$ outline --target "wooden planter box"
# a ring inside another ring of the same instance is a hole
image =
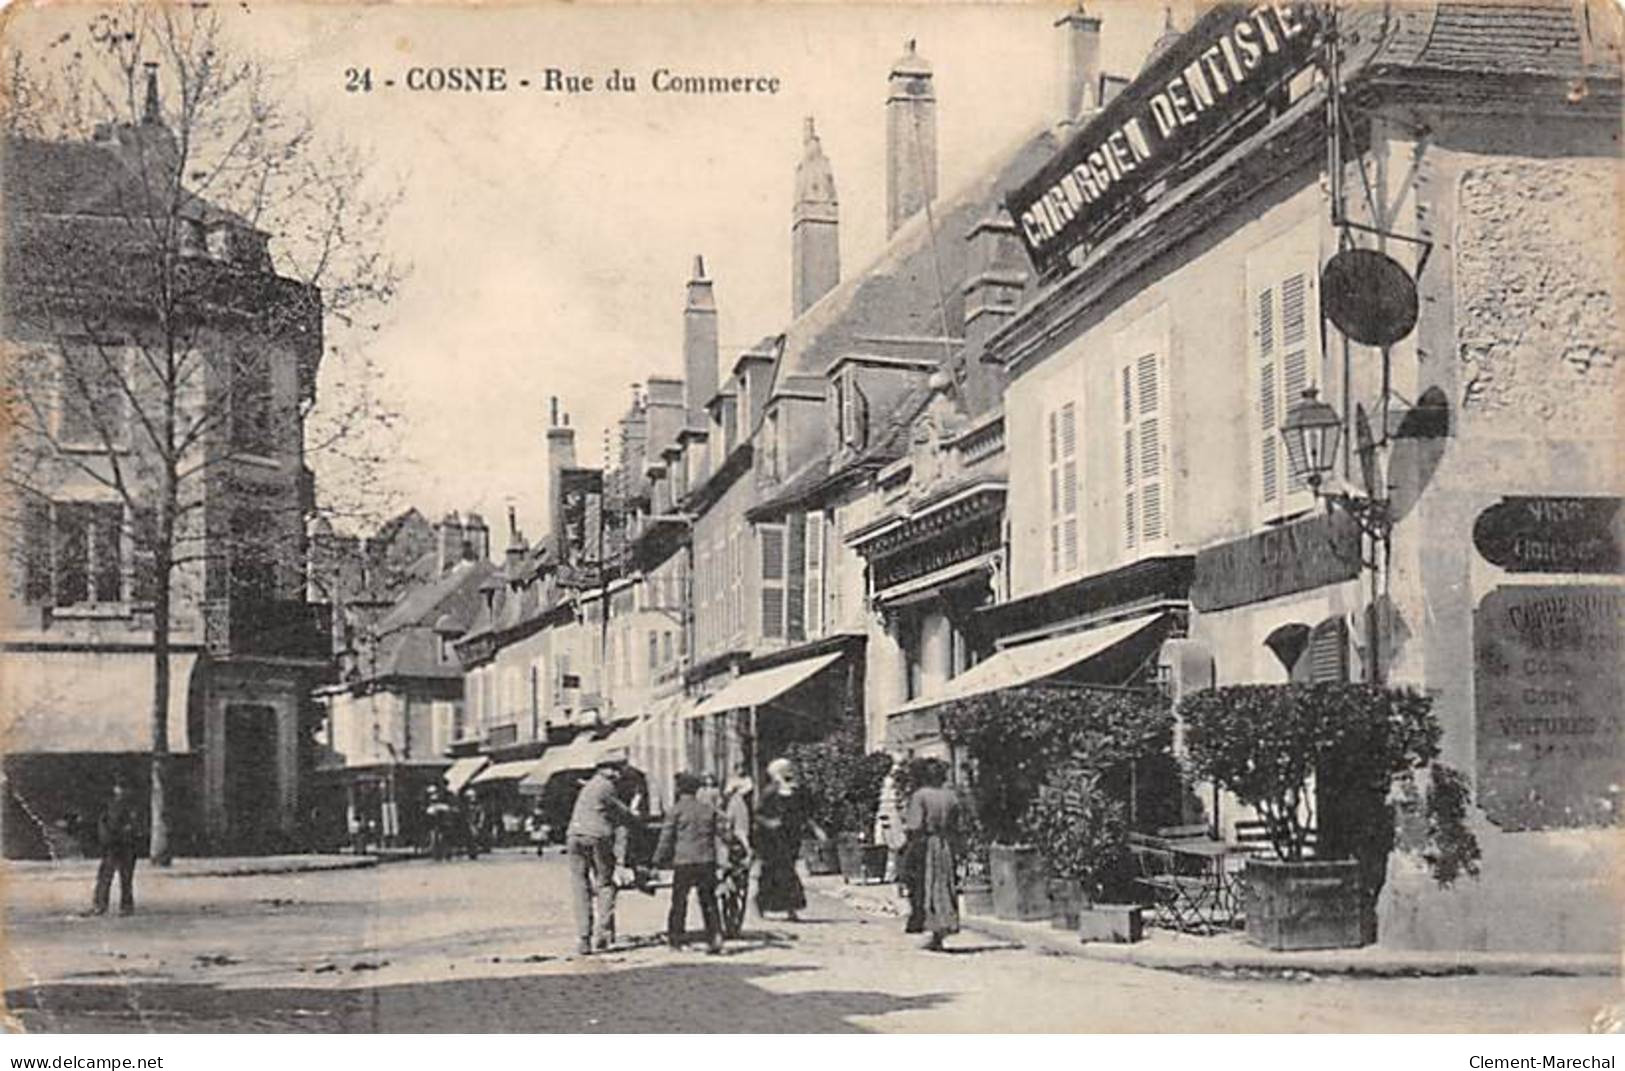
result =
[[[853,835],[843,835],[837,843],[839,868],[845,882],[862,884],[883,882],[885,878],[888,850],[885,845],[866,844]]]
[[[1057,929],[1078,930],[1080,923],[1080,915],[1089,906],[1081,879],[1051,877],[1047,883],[1051,904],[1051,926]]]
[[[1009,920],[1034,920],[1050,918],[1052,914],[1048,886],[1047,864],[1037,849],[1026,845],[993,845],[990,854],[994,914],[997,918]]]
[[[1366,943],[1362,916],[1364,911],[1359,865],[1355,860],[1289,862],[1272,859],[1248,859],[1246,873],[1247,888],[1246,933],[1249,943],[1274,950],[1298,950],[1359,947]]]
[[[815,838],[809,838],[803,842],[802,853],[809,875],[833,875],[841,872],[841,867],[836,841],[820,841]]]
[[[992,916],[994,912],[994,903],[992,886],[988,878],[967,878],[960,889],[962,912],[971,915]]]
[[[1137,904],[1117,904],[1096,903],[1086,906],[1080,914],[1078,931],[1081,942],[1132,943],[1140,941],[1143,936],[1143,908]]]

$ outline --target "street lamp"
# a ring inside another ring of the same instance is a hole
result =
[[[1363,534],[1379,541],[1385,541],[1392,527],[1386,496],[1361,496],[1342,491],[1324,491],[1323,485],[1334,467],[1342,429],[1342,418],[1332,406],[1320,400],[1316,389],[1309,387],[1289,408],[1279,430],[1285,446],[1290,475],[1307,483],[1316,497],[1325,500],[1329,510],[1340,507],[1354,520]]]

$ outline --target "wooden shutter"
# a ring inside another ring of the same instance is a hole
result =
[[[787,552],[785,577],[786,597],[786,638],[792,641],[800,641],[806,639],[806,550],[807,534],[806,515],[798,513],[789,515],[786,522],[787,540]]]
[[[1124,544],[1130,550],[1154,543],[1166,537],[1166,524],[1164,438],[1162,434],[1162,359],[1159,353],[1139,353],[1120,367],[1122,433]]]
[[[823,514],[814,512],[806,515],[805,628],[807,636],[814,637],[822,635],[824,631],[824,533]]]
[[[22,544],[22,561],[25,601],[35,604],[49,602],[52,594],[52,559],[53,555],[51,513],[51,506],[48,500],[31,496],[24,501]]]
[[[1079,554],[1077,424],[1076,402],[1068,402],[1048,412],[1047,421],[1048,531],[1049,568],[1052,575],[1063,575],[1077,568]]]
[[[1308,677],[1312,683],[1348,681],[1348,640],[1346,622],[1342,617],[1334,617],[1322,622],[1312,631],[1304,658],[1308,663]]]
[[[761,560],[761,635],[765,638],[782,639],[785,635],[785,591],[784,586],[785,564],[785,531],[781,525],[763,525],[758,528]]]
[[[1248,263],[1249,375],[1254,407],[1252,435],[1254,497],[1263,522],[1311,508],[1315,503],[1304,479],[1292,475],[1279,430],[1288,409],[1302,397],[1305,390],[1324,380],[1317,286],[1315,236],[1307,232],[1293,235],[1253,254]]]

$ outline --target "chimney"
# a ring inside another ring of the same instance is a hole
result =
[[[507,508],[509,531],[508,543],[505,552],[505,566],[508,579],[512,582],[520,581],[528,546],[517,526],[515,507],[510,503]]]
[[[718,339],[717,312],[711,279],[706,278],[703,256],[695,255],[692,276],[688,282],[684,316],[683,348],[686,403],[686,426],[699,429],[707,428],[706,405],[718,390]],[[666,446],[666,442],[655,442],[657,449]]]
[[[1014,224],[1001,209],[978,220],[965,236],[969,255],[969,274],[963,286],[965,321],[964,365],[961,369],[960,384],[967,405],[973,413],[996,403],[1003,384],[999,369],[980,360],[985,342],[1016,314],[1028,278],[1025,255]]]
[[[463,528],[463,539],[460,556],[465,560],[484,561],[489,560],[490,552],[489,530],[481,515],[472,511],[467,514]]]
[[[792,219],[792,287],[793,317],[798,317],[839,282],[838,221],[838,203],[831,166],[823,151],[811,116],[804,120],[803,156],[796,169],[796,188]]]
[[[158,63],[149,61],[143,64],[145,72],[145,96],[141,123],[145,125],[158,125],[161,121],[158,82]]]
[[[935,198],[937,186],[935,103],[931,65],[917,54],[914,40],[909,39],[904,55],[893,64],[888,80],[887,121],[887,229],[888,237],[913,215]]]
[[[1103,103],[1099,98],[1100,70],[1100,18],[1087,14],[1081,2],[1053,24],[1061,30],[1062,64],[1062,123],[1070,124],[1099,109]]]
[[[437,563],[437,575],[443,574],[454,566],[461,560],[463,543],[465,538],[463,524],[456,511],[448,512],[436,529]]]
[[[564,545],[564,522],[560,489],[560,474],[563,469],[576,467],[575,433],[568,423],[568,415],[560,411],[559,399],[555,396],[550,398],[549,426],[546,430],[547,475],[550,513],[549,529],[553,536],[556,552],[562,553]]]

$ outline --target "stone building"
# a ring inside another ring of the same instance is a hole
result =
[[[1011,600],[990,614],[1006,648],[1150,649],[1175,694],[1216,683],[1357,679],[1412,685],[1433,696],[1446,761],[1471,779],[1483,878],[1437,889],[1412,855],[1394,854],[1382,893],[1380,941],[1394,946],[1595,951],[1619,948],[1617,896],[1620,606],[1617,518],[1619,63],[1617,20],[1591,4],[1436,4],[1357,9],[1339,16],[1337,64],[1344,120],[1334,141],[1328,119],[1328,22],[1310,8],[1215,8],[1156,51],[1138,77],[1091,119],[1009,199],[1043,286],[988,348],[1007,373]],[[1320,292],[1327,259],[1350,246],[1387,253],[1416,281],[1417,325],[1387,348],[1363,344],[1326,315],[1337,296]],[[1289,466],[1280,427],[1310,387],[1343,427],[1327,500]],[[1220,825],[1239,817],[1233,801],[1218,801]]]
[[[72,847],[63,830],[72,816],[90,816],[116,774],[126,777],[145,800],[154,730],[156,630],[166,623],[169,639],[167,721],[172,848],[183,851],[264,849],[294,843],[314,720],[307,695],[328,661],[327,607],[306,599],[304,531],[313,496],[301,414],[314,398],[322,345],[321,295],[277,273],[263,233],[233,214],[183,193],[172,216],[144,191],[165,188],[180,156],[161,114],[156,68],[148,66],[143,113],[134,122],[102,125],[89,141],[8,139],[4,153],[6,353],[12,400],[28,398],[30,418],[15,410],[7,457],[13,501],[4,639],[5,853],[40,856]],[[159,442],[145,421],[172,399],[181,429],[191,429],[180,461],[171,602],[166,614],[154,606]],[[143,375],[167,343],[153,301],[159,263],[176,265],[164,292],[180,305],[185,334],[172,383]],[[160,216],[173,227],[142,226]]]

